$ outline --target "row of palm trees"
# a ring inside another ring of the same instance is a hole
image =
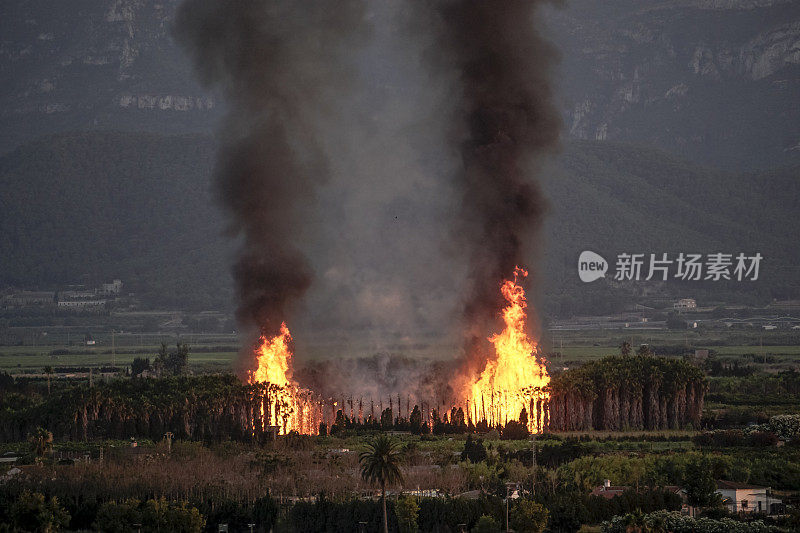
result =
[[[591,430],[673,429],[691,426],[699,428],[707,382],[702,370],[681,359],[655,357],[645,354],[606,357],[553,377],[550,386],[547,427],[552,431]]]
[[[113,438],[124,439],[133,435],[158,439],[170,430],[176,437],[201,440],[248,439],[261,428],[259,402],[260,391],[254,386],[243,385],[235,376],[175,377],[155,379],[116,380],[89,388],[84,384],[68,384],[55,389],[45,398],[30,394],[19,394],[0,411],[0,441],[22,441],[40,426],[51,430],[57,440],[83,440],[99,438]]]
[[[45,397],[32,394],[0,395],[0,441],[22,441],[40,426],[52,431],[57,440],[84,440],[98,438],[127,438],[132,435],[157,439],[170,430],[178,438],[210,440],[259,438],[270,425],[280,424],[270,412],[278,413],[277,407],[262,410],[263,402],[271,397],[266,384],[245,385],[232,375],[190,377],[186,376],[151,379],[116,380],[90,387],[83,383],[61,384]],[[699,427],[707,383],[702,370],[682,360],[639,354],[607,357],[554,376],[549,386],[549,398],[527,410],[541,420],[541,426],[551,431],[652,429]],[[437,409],[425,409],[423,414],[415,407],[414,415],[422,432],[480,431],[486,424],[469,425],[462,410],[455,408],[441,421]],[[351,406],[352,420],[342,426],[413,430],[411,420],[395,419],[391,409],[381,415],[381,423],[365,424],[356,419]],[[340,410],[326,419],[345,420]],[[290,411],[284,406],[280,413],[284,415]],[[432,424],[422,424],[429,416]],[[317,431],[317,423],[309,432]]]

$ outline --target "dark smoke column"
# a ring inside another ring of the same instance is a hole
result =
[[[536,9],[543,2],[532,0],[442,0],[438,5],[439,50],[435,64],[456,70],[459,103],[455,120],[453,141],[460,147],[463,165],[458,173],[456,186],[463,194],[458,233],[465,247],[469,263],[469,286],[464,307],[464,315],[473,340],[485,339],[503,304],[499,289],[502,282],[512,276],[516,265],[523,266],[543,214],[544,202],[535,176],[538,158],[553,151],[558,143],[560,120],[552,101],[550,75],[557,58],[556,50],[536,30]],[[471,346],[469,356],[473,355],[478,346]]]
[[[313,200],[314,188],[328,176],[320,132],[321,125],[333,115],[336,95],[346,91],[351,74],[347,59],[353,44],[363,36],[364,1],[360,0],[316,1],[266,0],[185,0],[178,10],[175,35],[192,57],[199,77],[206,86],[221,92],[227,112],[220,134],[221,147],[215,171],[218,196],[229,214],[232,234],[240,240],[240,250],[233,270],[239,299],[238,320],[246,332],[276,335],[291,303],[304,294],[311,281],[311,270],[298,244],[303,227],[304,211]]]

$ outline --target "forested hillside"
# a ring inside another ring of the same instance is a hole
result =
[[[150,305],[172,307],[221,308],[230,306],[232,297],[227,255],[232,245],[223,234],[222,214],[213,201],[210,180],[215,142],[209,137],[197,135],[163,136],[148,133],[70,133],[42,138],[0,158],[0,286],[47,287],[68,283],[96,282],[118,276]],[[606,280],[584,285],[577,278],[577,257],[583,249],[599,252],[612,262],[617,253],[704,252],[760,252],[765,257],[759,283],[672,284],[657,290],[723,300],[755,302],[798,295],[796,265],[800,265],[800,250],[790,245],[800,230],[795,210],[800,201],[799,167],[754,174],[736,174],[702,168],[653,149],[606,142],[578,141],[568,144],[551,169],[545,173],[545,189],[550,203],[539,279],[546,312],[563,316],[594,311],[604,312],[630,298],[643,284],[620,287]]]
[[[0,286],[54,288],[67,283],[95,283],[113,278],[123,278],[126,290],[134,291],[153,305],[199,308],[225,305],[230,298],[225,247],[219,213],[212,205],[209,179],[214,147],[210,138],[198,136],[161,136],[152,134],[80,133],[41,138],[0,159]]]
[[[800,264],[800,249],[786,244],[794,241],[800,227],[796,214],[800,199],[800,165],[757,173],[732,173],[701,167],[652,148],[620,143],[573,141],[566,146],[555,168],[545,176],[545,189],[551,205],[547,220],[542,291],[551,313],[566,315],[588,311],[607,312],[647,285],[642,283],[629,283],[623,287],[606,279],[586,285],[576,275],[578,255],[585,249],[601,253],[613,265],[617,253],[761,253],[764,257],[758,282],[674,282],[660,288],[676,296],[692,296],[708,302],[735,301],[755,304],[768,302],[772,298],[796,297],[800,292],[797,269]]]

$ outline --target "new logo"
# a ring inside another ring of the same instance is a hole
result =
[[[578,268],[579,276],[582,281],[588,283],[604,277],[608,269],[608,263],[603,257],[596,253],[591,251],[584,251],[579,255]]]

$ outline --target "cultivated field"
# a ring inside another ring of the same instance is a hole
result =
[[[709,349],[717,359],[741,360],[741,364],[751,364],[768,371],[800,367],[800,333],[781,331],[747,332],[733,331],[697,331],[675,332],[664,330],[640,331],[622,330],[583,330],[579,331],[549,331],[541,338],[541,346],[549,361],[555,366],[572,366],[618,352],[620,343],[626,339],[635,349],[642,344],[648,344],[657,355],[690,355],[697,349]],[[113,355],[111,334],[97,334],[94,347],[68,340],[63,336],[45,336],[35,345],[0,346],[0,370],[15,374],[31,373],[38,374],[44,366],[53,366],[56,372],[62,367],[80,367],[129,366],[135,357],[153,357],[158,351],[161,341],[173,346],[177,341],[186,342],[191,348],[190,366],[194,372],[217,372],[230,370],[237,356],[239,341],[238,335],[206,334],[175,335],[171,334],[115,334]],[[302,359],[305,351],[309,352],[311,358],[369,356],[381,351],[366,344],[347,347],[341,344],[329,346],[314,342],[298,345],[298,358]],[[456,353],[459,347],[440,344],[433,341],[412,346],[396,345],[396,353],[414,357],[431,356],[442,358],[449,352]]]

